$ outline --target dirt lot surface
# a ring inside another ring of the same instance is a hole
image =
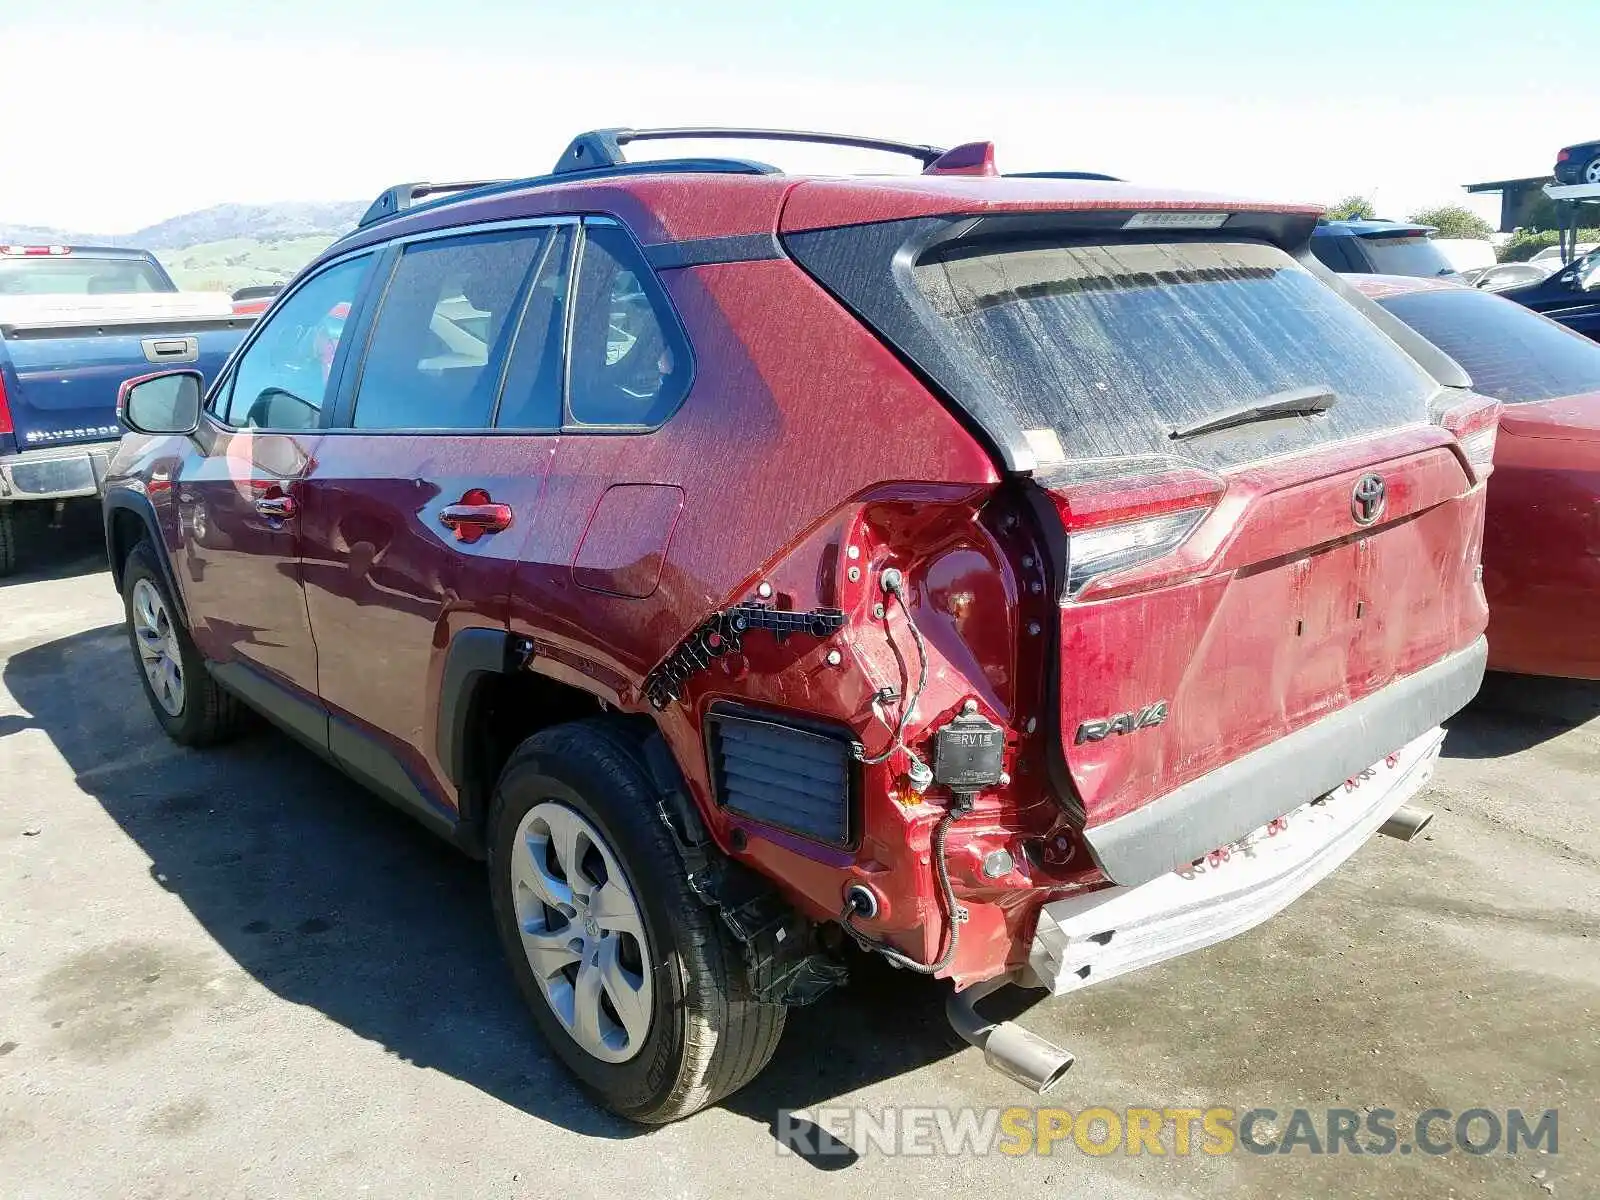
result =
[[[771,1069],[727,1103],[671,1128],[641,1133],[591,1108],[531,1030],[494,941],[482,871],[271,730],[216,752],[186,752],[161,739],[139,690],[109,577],[88,530],[32,575],[0,585],[0,1195],[7,1197],[339,1197],[924,1196],[928,1195],[1598,1197],[1600,1184],[1600,686],[1499,679],[1454,722],[1428,803],[1440,813],[1427,836],[1408,845],[1380,838],[1274,922],[1217,947],[1023,1012],[1023,1023],[1074,1050],[1080,1060],[1050,1101],[1075,1111],[1091,1106],[1396,1109],[1402,1132],[1423,1109],[1559,1110],[1557,1153],[1488,1154],[1088,1156],[1064,1142],[1050,1155],[892,1156],[837,1140],[826,1157],[779,1154],[778,1110],[841,1105],[1006,1107],[1031,1101],[947,1031],[939,986],[871,966],[850,990],[796,1013]]]

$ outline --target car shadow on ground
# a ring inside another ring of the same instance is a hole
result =
[[[490,914],[482,865],[469,860],[264,724],[229,746],[196,752],[174,747],[160,737],[134,673],[123,625],[109,625],[26,649],[4,666],[4,685],[27,715],[6,718],[0,738],[27,727],[44,730],[87,791],[151,860],[151,878],[180,899],[221,949],[255,979],[283,999],[309,1007],[410,1062],[449,1074],[535,1116],[591,1136],[622,1139],[643,1131],[602,1112],[581,1093],[533,1029],[503,962]],[[852,986],[790,1015],[789,1030],[768,1071],[723,1106],[777,1131],[779,1111],[820,1105],[864,1085],[913,1070],[965,1048],[942,1017],[946,986],[860,957]],[[821,1169],[850,1165],[856,1152],[816,1130],[825,1152],[808,1158]],[[989,1005],[1000,1018],[1017,1014],[1002,995]],[[1022,1003],[1039,993],[1012,992]]]
[[[1470,759],[1497,758],[1529,749],[1600,717],[1600,681],[1592,681],[1490,673],[1474,700],[1446,723],[1450,733],[1443,745],[1444,756]]]

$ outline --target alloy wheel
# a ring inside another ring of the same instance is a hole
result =
[[[132,593],[131,615],[140,660],[153,694],[163,710],[172,717],[181,717],[184,708],[185,690],[181,657],[174,627],[166,603],[155,585],[149,579],[138,579]]]
[[[606,1063],[622,1063],[639,1054],[649,1033],[653,1003],[649,942],[639,902],[611,847],[593,823],[561,803],[545,802],[535,805],[520,821],[509,858],[514,906],[524,951],[541,992],[564,1029],[585,1052]]]
[[[1593,184],[1600,184],[1600,155],[1588,162],[1584,172],[1584,179],[1586,183]]]

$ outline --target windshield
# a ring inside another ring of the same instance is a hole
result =
[[[971,253],[918,265],[914,277],[966,359],[1001,396],[1035,447],[1059,445],[1061,461],[1140,453],[1176,454],[1221,466],[1424,419],[1435,385],[1419,366],[1363,316],[1278,248],[1256,243],[1139,243],[1055,246]],[[1278,394],[1310,387],[1332,392],[1336,400],[1318,415],[1290,414],[1199,436],[1175,440],[1173,432]]]
[[[1474,390],[1509,404],[1530,402],[1600,390],[1600,344],[1507,299],[1476,291],[1451,289],[1414,292],[1386,297],[1380,303],[1460,363],[1472,377]]]
[[[1447,276],[1455,274],[1454,267],[1440,249],[1426,236],[1363,236],[1359,240],[1376,273],[1422,277]]]
[[[0,257],[0,295],[71,295],[169,293],[175,290],[159,269],[149,261],[135,258],[111,258],[67,255]]]

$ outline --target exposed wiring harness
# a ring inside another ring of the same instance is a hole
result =
[[[957,818],[971,809],[971,796],[958,793],[935,827],[931,840],[932,861],[950,931],[944,950],[934,963],[924,964],[861,932],[852,923],[859,909],[848,899],[839,919],[844,929],[863,950],[880,954],[893,965],[921,974],[934,975],[948,967],[953,960],[958,946],[961,923],[967,919],[967,910],[957,901],[945,857],[945,843],[950,828]],[[914,772],[920,773],[924,786],[933,774],[905,742],[905,735],[916,706],[927,684],[929,663],[926,644],[910,610],[903,573],[895,568],[888,568],[880,575],[880,586],[899,603],[916,647],[919,663],[916,684],[904,703],[890,743],[880,754],[868,756],[858,751],[857,760],[869,765],[883,764],[898,750],[903,750],[912,761]]]
[[[928,674],[928,657],[925,641],[912,616],[907,597],[903,574],[897,568],[888,568],[881,573],[880,584],[885,593],[892,595],[900,605],[917,650],[919,667],[916,685],[902,706],[901,714],[888,747],[879,754],[870,756],[858,752],[857,757],[864,764],[877,765],[886,761],[898,750],[905,750],[917,763],[921,762],[905,743],[905,735],[918,701],[926,685]]]
[[[879,953],[893,965],[921,974],[934,975],[948,967],[954,958],[959,940],[960,925],[967,917],[967,910],[957,902],[945,858],[945,842],[950,826],[971,806],[962,802],[969,798],[958,796],[935,827],[931,841],[933,864],[950,930],[946,945],[940,957],[933,963],[923,964],[864,934],[854,927],[855,906],[847,900],[839,920],[846,931],[864,951]]]

